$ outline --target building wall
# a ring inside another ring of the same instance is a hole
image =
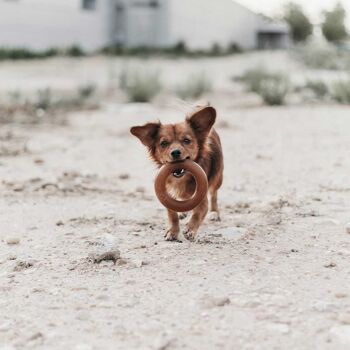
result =
[[[111,38],[110,7],[110,0],[97,0],[97,6],[96,11],[82,10],[81,4],[82,0],[0,0],[0,47],[23,47],[35,50],[41,50],[56,47],[66,47],[77,44],[87,50],[93,50],[108,44]]]
[[[170,0],[169,17],[170,15],[170,27],[169,44],[172,45],[180,41],[184,41],[190,49],[209,49],[215,43],[225,46],[234,43],[245,49],[252,49],[257,47],[257,31],[261,17],[231,0],[188,0],[184,1],[176,0]]]
[[[154,7],[149,5],[153,2],[150,0],[119,0],[119,2],[124,4],[125,8],[124,15],[124,22],[126,23],[125,32],[122,36],[124,39],[124,45],[128,47],[138,47],[142,46],[153,47],[160,47],[167,46],[169,41],[168,30],[168,0],[157,0],[158,6]]]

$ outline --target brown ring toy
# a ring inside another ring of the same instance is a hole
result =
[[[196,163],[190,160],[187,160],[179,162],[173,163],[169,163],[161,167],[155,181],[155,191],[158,198],[161,203],[167,208],[172,210],[176,212],[185,212],[189,211],[193,209],[199,205],[206,195],[208,190],[208,182],[206,174],[202,168]],[[194,178],[196,182],[196,188],[195,192],[192,197],[186,200],[182,201],[177,200],[169,195],[166,188],[166,181],[168,177],[179,169],[182,169],[189,172]]]

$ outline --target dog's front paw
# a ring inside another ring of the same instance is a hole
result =
[[[170,228],[165,232],[164,236],[166,241],[178,241],[179,239],[178,240],[179,233],[179,229],[175,228]]]
[[[190,241],[195,241],[195,240],[197,236],[197,230],[196,230],[192,228],[189,225],[184,229],[183,234],[186,239]]]
[[[217,222],[221,221],[220,217],[219,212],[215,211],[211,211],[208,216],[209,220],[213,222]]]

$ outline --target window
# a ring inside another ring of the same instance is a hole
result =
[[[95,10],[96,8],[96,0],[82,0],[82,8],[85,10]]]

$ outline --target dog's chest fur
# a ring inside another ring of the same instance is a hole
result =
[[[168,177],[166,185],[167,191],[176,198],[184,200],[189,198],[194,194],[196,186],[195,181],[192,175],[188,173],[187,173],[180,178],[176,178],[175,176],[171,175]]]

